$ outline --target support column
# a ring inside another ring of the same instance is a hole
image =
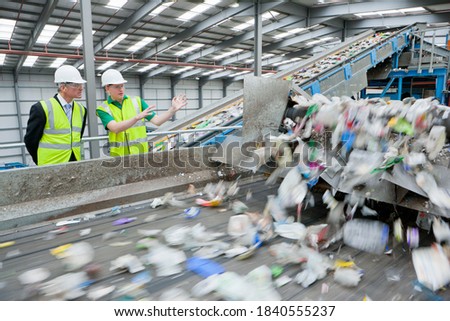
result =
[[[14,83],[15,99],[16,111],[18,119],[19,135],[20,141],[23,142],[24,140],[22,117],[20,105],[20,99],[18,83],[18,75],[14,74]],[[26,165],[26,157],[25,148],[23,145],[21,148],[22,159],[22,163]]]
[[[226,97],[227,95],[227,87],[231,84],[231,80],[227,79],[223,79],[222,81],[223,87],[223,97]]]
[[[401,77],[399,77],[398,80],[397,96],[397,100],[401,100],[402,93],[403,89],[403,78]]]
[[[144,96],[144,92],[143,88],[145,84],[145,82],[142,76],[139,76],[139,95],[145,102],[146,98]]]
[[[89,136],[92,137],[98,136],[98,122],[96,112],[96,88],[95,75],[94,52],[92,29],[92,19],[91,0],[80,0],[81,14],[81,19],[83,43],[84,69],[85,77],[87,82],[85,90],[86,90],[86,104],[88,115],[88,122]],[[99,142],[97,141],[90,141],[90,157],[91,159],[100,157]]]
[[[446,88],[446,76],[444,75],[438,75],[436,79],[436,87],[435,91],[436,95],[435,95],[438,100],[443,104],[445,104],[445,98],[444,91]]]
[[[255,0],[254,7],[255,11],[254,18],[254,22],[255,26],[254,31],[254,74],[256,76],[261,76],[262,72],[262,25],[261,4],[261,0]]]
[[[203,87],[206,83],[207,82],[204,78],[200,78],[198,81],[198,109],[202,109],[204,105],[203,102]]]

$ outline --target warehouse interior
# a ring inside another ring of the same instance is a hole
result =
[[[446,1],[375,1],[341,0],[240,1],[232,0],[176,1],[91,0],[29,1],[17,0],[0,3],[0,182],[3,192],[0,199],[0,300],[281,300],[285,301],[346,300],[449,300],[450,276],[450,215],[449,82],[450,56],[450,3]],[[35,165],[23,143],[32,104],[55,95],[54,72],[64,64],[76,67],[86,81],[80,103],[87,107],[87,123],[82,142],[82,161],[46,166]],[[161,127],[146,123],[150,153],[111,158],[108,149],[108,133],[95,111],[108,97],[101,83],[102,74],[113,67],[126,79],[126,93],[156,105],[157,115],[170,109],[173,96],[185,93],[188,103]],[[234,288],[239,283],[246,283],[251,291]],[[338,144],[334,142],[336,129],[342,126]],[[247,159],[255,155],[256,163]]]

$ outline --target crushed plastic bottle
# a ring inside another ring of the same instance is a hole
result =
[[[388,225],[378,221],[367,220],[363,219],[355,219],[344,224],[344,243],[352,247],[371,253],[378,254],[382,254],[384,251],[388,241],[389,231],[389,227]]]
[[[113,216],[117,215],[121,213],[121,207],[119,206],[114,206],[111,210],[111,215]]]
[[[190,219],[197,217],[200,213],[201,212],[200,208],[196,207],[191,207],[184,210],[183,214],[185,218]]]
[[[419,246],[419,229],[415,227],[409,227],[408,226],[406,235],[407,237],[407,242],[409,246],[411,249],[418,248]]]

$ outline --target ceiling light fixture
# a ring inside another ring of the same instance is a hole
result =
[[[108,4],[105,6],[106,8],[118,10],[122,8],[127,2],[127,0],[110,0]]]
[[[16,21],[17,20],[4,19],[0,19],[0,40],[5,40],[9,41],[10,40],[15,27]]]
[[[128,50],[126,51],[135,52],[146,46],[148,44],[154,41],[157,38],[151,37],[145,37],[145,38],[135,44],[127,49]]]
[[[40,35],[36,41],[36,43],[46,44],[50,43],[49,42],[53,37],[56,33],[59,28],[59,26],[53,25],[45,25]]]
[[[116,61],[108,61],[106,62],[102,65],[97,68],[99,70],[104,70],[108,68],[116,63]]]
[[[104,49],[107,50],[111,49],[113,47],[128,36],[127,34],[122,34],[105,47]]]

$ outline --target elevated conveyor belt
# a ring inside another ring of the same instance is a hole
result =
[[[376,33],[372,30],[367,31],[315,56],[300,62],[292,68],[274,75],[273,78],[291,80],[308,94],[322,93],[327,96],[342,95],[350,96],[368,86],[366,71],[388,58],[401,52],[409,43],[409,37],[415,27],[414,25],[395,32]],[[218,122],[210,121],[221,117],[221,115],[231,109],[242,112],[243,104],[243,90],[222,99],[216,103],[200,110],[187,117],[161,127],[156,132],[161,131],[196,128],[199,123],[206,122],[214,125]],[[174,143],[175,137],[174,135],[170,144],[170,137],[156,137],[152,140],[155,150],[160,150],[178,145],[183,142]],[[228,121],[240,115],[235,115],[231,117],[223,117]],[[192,138],[185,141],[192,142]]]

